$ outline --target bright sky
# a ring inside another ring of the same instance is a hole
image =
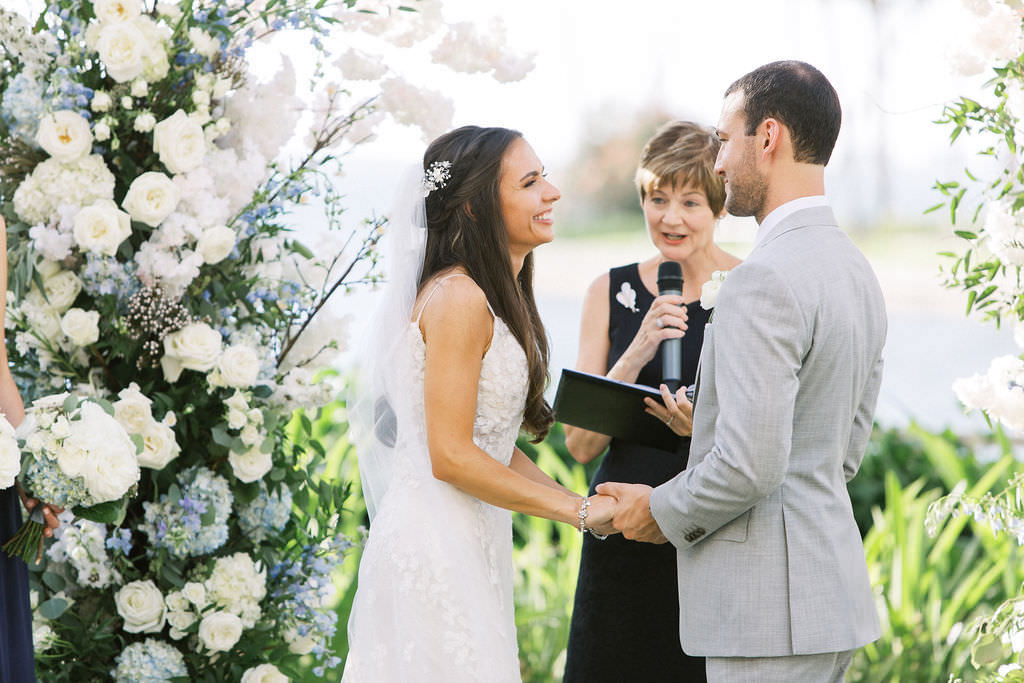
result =
[[[883,149],[889,163],[889,212],[903,219],[918,220],[923,209],[937,201],[929,189],[936,177],[951,178],[963,166],[963,153],[949,150],[946,130],[933,124],[944,102],[975,90],[983,78],[965,79],[952,77],[945,55],[961,30],[964,13],[957,0],[881,1],[876,33],[870,0],[787,0],[770,4],[755,0],[679,1],[543,0],[443,0],[445,18],[452,21],[500,16],[508,26],[512,49],[537,53],[536,69],[522,82],[501,86],[477,75],[440,81],[456,103],[456,124],[476,123],[520,128],[555,174],[585,172],[571,165],[579,140],[630,120],[634,113],[657,104],[679,117],[715,124],[724,90],[734,79],[758,65],[778,59],[798,58],[817,65],[835,85],[844,107],[843,127],[829,171],[829,191],[840,212],[852,220],[872,221],[875,213],[879,154]],[[358,160],[403,155],[416,141],[398,132],[358,154]]]

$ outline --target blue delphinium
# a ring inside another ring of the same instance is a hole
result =
[[[183,471],[178,478],[178,483],[169,493],[161,495],[158,503],[144,502],[145,521],[140,528],[148,534],[152,546],[166,548],[173,556],[181,558],[206,554],[214,551],[226,542],[228,535],[227,521],[231,511],[232,495],[227,480],[206,468],[196,466]]]
[[[272,601],[277,604],[283,617],[281,624],[285,639],[291,643],[299,639],[315,642],[310,652],[318,662],[313,671],[316,676],[323,677],[326,669],[332,669],[340,665],[340,658],[331,654],[330,645],[336,633],[338,614],[331,606],[334,587],[332,580],[332,572],[341,561],[344,555],[354,544],[343,536],[339,535],[318,545],[305,547],[298,559],[281,563],[270,569],[268,585],[273,587],[270,592]]]
[[[43,84],[22,72],[14,77],[3,94],[3,98],[0,104],[0,115],[13,136],[34,147],[38,146],[35,140],[38,130],[39,120],[44,113]]]
[[[271,494],[262,479],[259,483],[260,494],[250,502],[242,507],[238,513],[240,526],[254,543],[260,543],[272,533],[282,531],[291,517],[292,509],[292,491],[283,485]]]
[[[117,665],[110,673],[115,681],[128,683],[154,683],[188,676],[188,671],[181,653],[174,647],[164,642],[153,639],[146,639],[145,641],[132,643],[125,648],[115,661]]]

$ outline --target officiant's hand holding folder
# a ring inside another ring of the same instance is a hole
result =
[[[607,435],[633,443],[672,452],[676,451],[683,437],[677,435],[659,419],[645,411],[644,397],[648,397],[662,403],[662,396],[659,390],[647,386],[622,382],[598,375],[563,368],[553,407],[557,420],[566,424]]]

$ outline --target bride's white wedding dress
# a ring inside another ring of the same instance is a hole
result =
[[[514,620],[511,512],[485,503],[432,476],[423,416],[424,342],[416,321],[407,328],[399,362],[408,363],[409,390],[419,419],[415,428],[398,437],[392,480],[378,506],[359,567],[358,587],[349,624],[350,652],[344,669],[344,683],[467,683],[521,681]],[[474,442],[493,458],[508,466],[523,417],[528,380],[527,362],[522,348],[503,320],[495,316],[491,345],[483,358],[474,425]]]

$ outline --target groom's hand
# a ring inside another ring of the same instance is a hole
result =
[[[649,503],[650,495],[653,489],[648,485],[607,482],[598,485],[596,489],[598,493],[608,495],[617,499],[618,503],[612,523],[627,539],[660,544],[668,541],[650,512]]]

